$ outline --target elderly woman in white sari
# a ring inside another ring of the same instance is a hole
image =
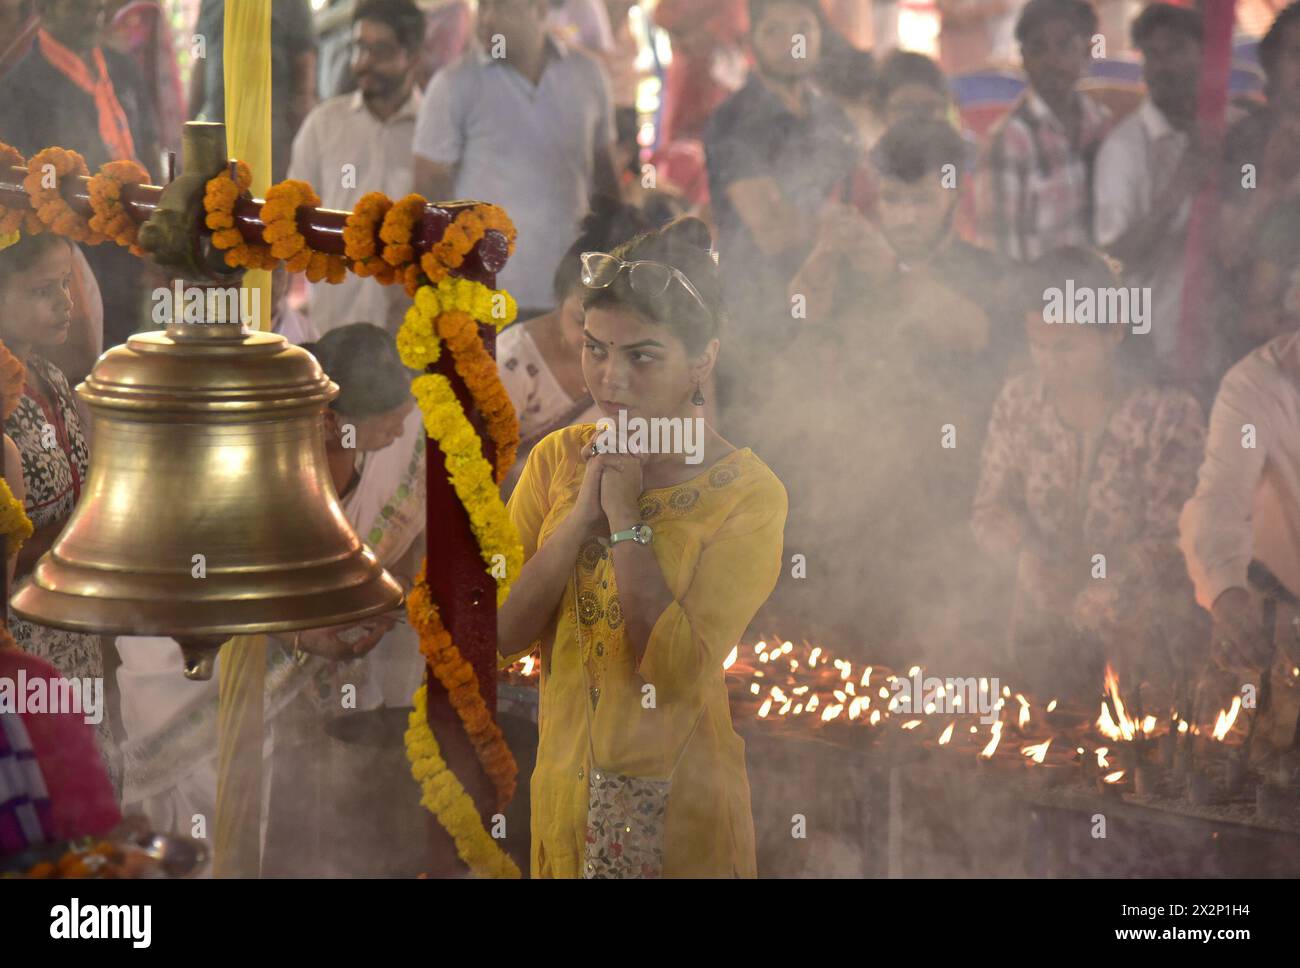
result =
[[[330,838],[323,830],[333,793],[353,778],[332,775],[325,727],[331,719],[407,707],[424,671],[417,637],[400,610],[359,623],[305,632],[271,637],[266,681],[267,761],[272,778],[264,784],[263,833],[268,819],[296,813],[294,841],[303,836],[315,844]],[[326,416],[326,452],[330,473],[348,521],[389,572],[408,588],[418,568],[424,545],[425,491],[424,431],[408,389],[411,375],[401,364],[389,334],[370,323],[356,323],[332,331],[315,344],[305,344],[341,390]],[[145,813],[156,828],[190,832],[200,815],[211,832],[215,823],[218,677],[199,683],[183,679],[180,649],[172,639],[120,637],[117,644],[123,661],[118,673],[125,741],[124,808]],[[265,860],[282,873],[291,873],[280,848],[282,824],[272,821]]]

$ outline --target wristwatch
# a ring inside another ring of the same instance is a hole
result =
[[[630,540],[642,545],[650,545],[654,533],[649,525],[639,522],[628,529],[611,534],[608,545],[612,547],[620,542]]]

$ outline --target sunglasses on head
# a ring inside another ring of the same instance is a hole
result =
[[[639,261],[627,262],[607,253],[587,252],[581,255],[582,271],[581,278],[585,287],[592,289],[602,289],[610,287],[624,270],[628,271],[630,285],[635,292],[652,297],[662,296],[675,278],[707,314],[710,311],[702,296],[684,273],[674,267],[654,261]]]

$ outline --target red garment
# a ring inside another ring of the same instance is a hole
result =
[[[653,154],[650,163],[666,182],[677,189],[694,206],[703,206],[709,203],[709,188],[704,148],[701,142],[694,140],[681,140],[665,144]]]
[[[22,714],[22,719],[46,785],[53,814],[54,836],[59,839],[106,835],[121,821],[121,813],[96,740],[95,730],[79,713]],[[0,677],[17,682],[19,670],[25,670],[27,682],[39,678],[56,681],[61,677],[55,667],[43,660],[13,647],[0,647]]]
[[[113,160],[136,160],[135,148],[126,113],[116,95],[101,49],[97,47],[92,50],[97,77],[93,77],[85,62],[72,51],[60,43],[42,28],[38,34],[38,44],[42,54],[50,65],[63,74],[76,86],[94,99],[97,111],[99,134]]]
[[[654,12],[655,23],[668,31],[672,39],[674,56],[666,77],[661,144],[684,139],[702,139],[705,126],[717,107],[735,92],[722,84],[713,76],[714,56],[721,48],[741,46],[748,35],[748,16],[746,0],[717,0],[706,5],[696,0],[660,0]]]

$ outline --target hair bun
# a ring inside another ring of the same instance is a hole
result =
[[[671,243],[680,243],[697,248],[706,253],[711,253],[713,246],[713,238],[707,225],[701,220],[692,216],[681,216],[664,226],[660,233],[662,238]]]

